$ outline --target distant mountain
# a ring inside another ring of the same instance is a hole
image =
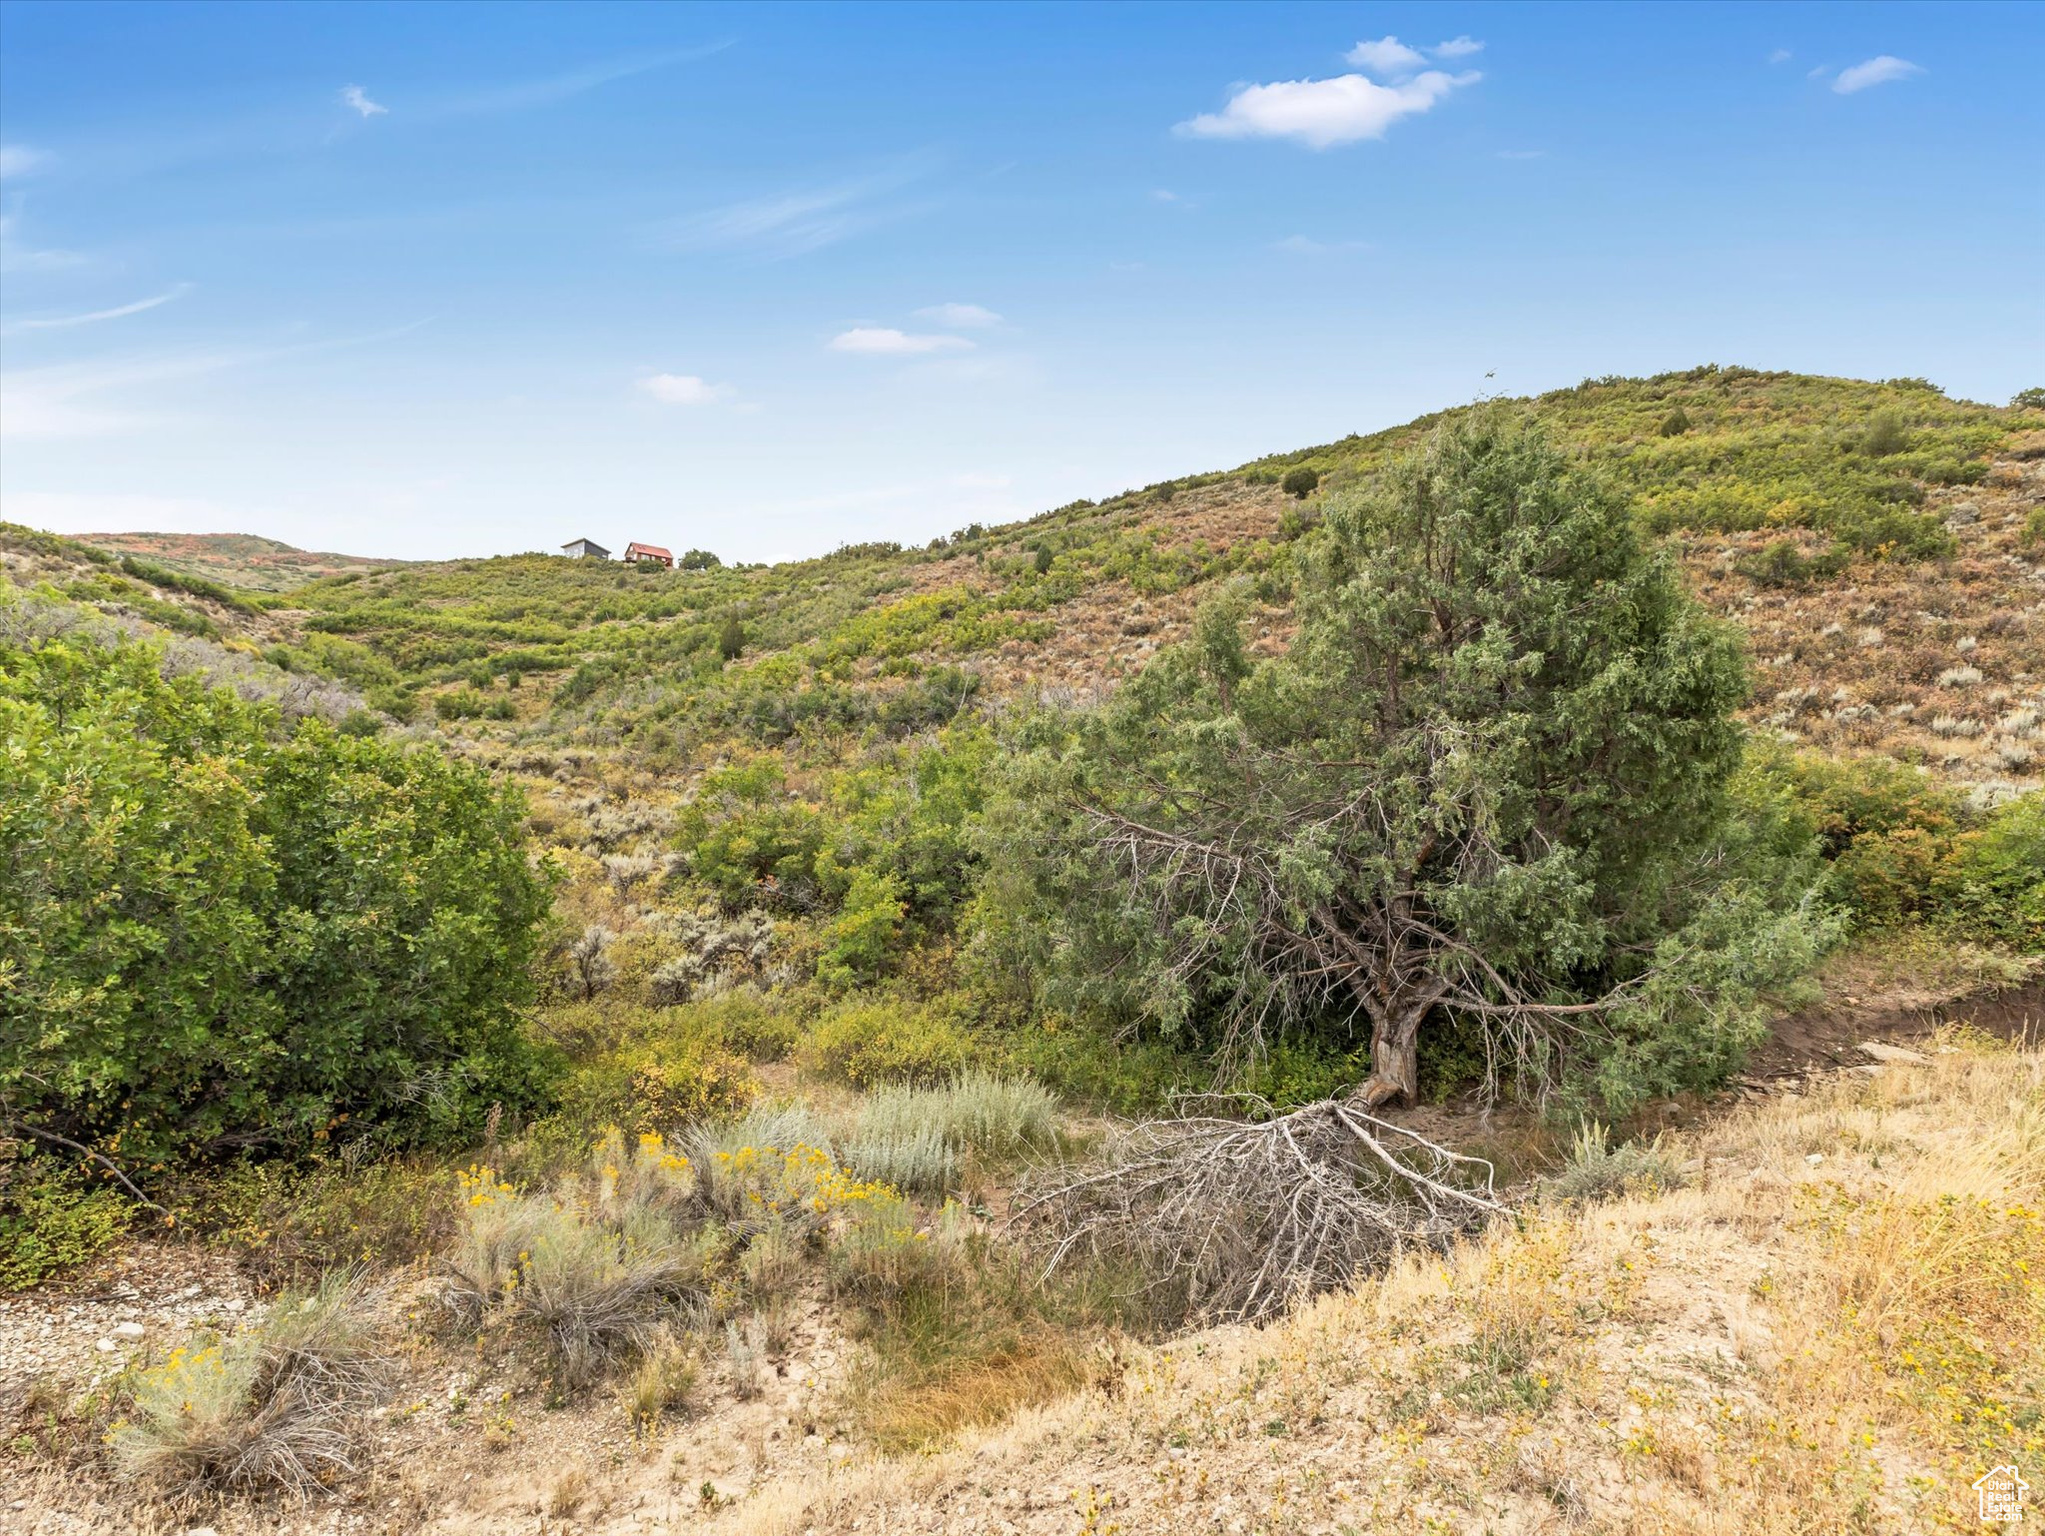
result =
[[[232,533],[196,534],[130,532],[80,534],[77,541],[116,555],[127,555],[238,587],[262,591],[285,591],[320,577],[390,568],[403,562],[300,549],[277,540],[256,535]]]

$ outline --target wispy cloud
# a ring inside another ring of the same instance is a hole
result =
[[[890,212],[878,202],[929,171],[929,158],[917,156],[884,171],[846,179],[827,186],[735,203],[668,223],[662,232],[667,244],[682,250],[749,250],[773,259],[791,257],[829,246],[883,222]]]
[[[834,336],[828,344],[830,350],[867,355],[918,355],[969,349],[974,345],[970,340],[955,335],[906,333],[898,329],[879,327],[855,327]]]
[[[151,310],[175,300],[190,290],[191,284],[180,284],[161,294],[121,306],[68,316],[27,319],[0,324],[0,334],[11,334],[16,332],[61,329],[119,319]]]
[[[917,317],[941,325],[957,329],[989,328],[1001,324],[1003,317],[990,309],[976,304],[964,303],[943,303],[914,311]]]
[[[11,179],[31,174],[46,168],[55,158],[46,152],[23,144],[0,144],[0,180]]]
[[[1475,71],[1452,75],[1430,69],[1394,86],[1380,84],[1356,73],[1322,80],[1301,80],[1252,85],[1239,89],[1220,113],[1203,114],[1176,126],[1178,134],[1198,138],[1291,138],[1318,150],[1381,136],[1398,119],[1427,112],[1453,90],[1481,79]]]
[[[710,383],[698,376],[661,373],[640,380],[640,387],[656,400],[664,404],[686,406],[708,405],[729,397],[733,392],[730,386]]]
[[[1320,241],[1299,233],[1272,243],[1272,249],[1290,255],[1316,257],[1367,249],[1368,242],[1357,240]]]
[[[1461,35],[1456,38],[1444,41],[1436,45],[1430,51],[1435,57],[1443,59],[1454,59],[1470,56],[1482,51],[1485,45],[1482,41],[1473,39],[1467,35]]]
[[[370,98],[362,86],[351,84],[343,87],[339,93],[339,98],[343,104],[354,110],[364,119],[379,115],[387,115],[388,109]]]
[[[1842,70],[1832,84],[1834,93],[1851,94],[1881,84],[1908,78],[1925,72],[1922,67],[1910,61],[1889,55],[1881,55]]]
[[[479,115],[528,109],[564,100],[609,83],[673,65],[703,59],[733,47],[733,40],[725,39],[711,43],[653,53],[626,56],[589,64],[546,78],[486,88],[437,100],[423,115],[435,117]]]
[[[1769,53],[1767,62],[1771,65],[1779,65],[1789,61],[1793,56],[1791,50],[1784,48],[1778,48]]]
[[[19,439],[107,435],[153,425],[161,420],[160,399],[147,398],[149,387],[292,356],[318,353],[394,339],[426,324],[420,321],[374,333],[284,346],[195,349],[0,372],[0,438]]]
[[[23,246],[19,239],[17,221],[13,215],[0,215],[0,272],[53,271],[77,267],[87,263],[89,258],[80,252]]]

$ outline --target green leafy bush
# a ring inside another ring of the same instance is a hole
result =
[[[1739,557],[1735,562],[1735,570],[1761,586],[1804,586],[1836,576],[1846,563],[1842,553],[1836,548],[1808,558],[1794,540],[1781,539],[1770,542],[1759,551]]]
[[[1297,499],[1304,499],[1316,490],[1320,482],[1320,473],[1311,467],[1301,466],[1287,472],[1279,484],[1284,493]]]
[[[439,1249],[454,1228],[457,1200],[455,1172],[442,1160],[432,1157],[361,1160],[322,1155],[301,1160],[243,1159],[179,1180],[168,1196],[181,1231],[202,1233],[210,1242],[233,1253],[241,1270],[270,1287],[312,1282],[327,1271],[359,1266],[393,1268],[424,1259]]]
[[[150,647],[71,640],[0,651],[0,856],[9,870],[0,901],[0,1107],[7,1115],[142,1159],[266,1143],[303,1145],[373,1133],[404,1142],[472,1135],[493,1102],[517,1110],[545,1099],[544,1059],[520,1025],[549,884],[524,855],[522,800],[483,773],[434,750],[342,735],[310,719],[285,736],[274,712],[188,676],[165,680]]]
[[[974,1041],[968,1032],[938,1008],[891,1000],[852,1000],[824,1014],[797,1047],[796,1060],[803,1071],[812,1076],[864,1088],[891,1082],[935,1082],[963,1068],[974,1054]]]
[[[759,1083],[747,1062],[727,1048],[712,1010],[704,1007],[664,1010],[586,1003],[553,1010],[548,1022],[566,1038],[596,1037],[607,1042],[576,1065],[560,1085],[560,1121],[572,1134],[585,1136],[611,1125],[636,1133],[669,1133],[690,1120],[744,1110],[759,1092]]]
[[[82,1266],[116,1241],[128,1226],[132,1203],[110,1183],[53,1159],[30,1156],[0,1163],[0,1292],[25,1290]]]
[[[826,932],[827,943],[817,965],[817,978],[827,985],[844,991],[878,980],[886,967],[890,953],[899,939],[906,909],[901,881],[891,873],[861,868],[854,870],[839,913]]]
[[[2035,791],[1992,811],[1978,830],[1962,840],[1956,855],[1942,873],[1939,894],[1943,904],[1966,928],[2034,953],[2045,952],[2045,791]]]

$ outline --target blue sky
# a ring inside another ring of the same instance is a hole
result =
[[[910,540],[1389,424],[1493,389],[1513,393],[1713,361],[1863,376],[1917,375],[1990,402],[2045,382],[2044,8],[2036,5],[786,7],[7,4],[0,33],[0,516],[62,530],[250,531],[346,552],[428,558],[637,539],[771,560],[876,537]]]

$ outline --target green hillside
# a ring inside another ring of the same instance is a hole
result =
[[[1372,475],[1442,418],[1051,510],[1020,525],[963,528],[919,550],[869,544],[774,567],[677,571],[522,556],[331,577],[293,591],[295,640],[276,658],[343,677],[401,716],[455,689],[453,711],[497,711],[549,740],[628,745],[672,761],[727,733],[766,744],[820,728],[912,731],[950,714],[961,682],[945,669],[971,667],[985,686],[1004,686],[1080,634],[1103,642],[1069,677],[1119,675],[1142,648],[1101,630],[1090,600],[1109,594],[1156,612],[1155,634],[1183,619],[1189,591],[1233,573],[1249,573],[1266,602],[1283,603],[1296,538],[1312,525],[1319,495]],[[1880,384],[1712,367],[1645,380],[1597,380],[1524,405],[1633,492],[1652,531],[1725,535],[1760,532],[1797,541],[1819,571],[1944,559],[1958,548],[1933,502],[1986,480],[1996,452],[2045,415],[1952,401],[1919,380]],[[1296,502],[1279,487],[1286,472],[1317,471],[1321,491]]]

